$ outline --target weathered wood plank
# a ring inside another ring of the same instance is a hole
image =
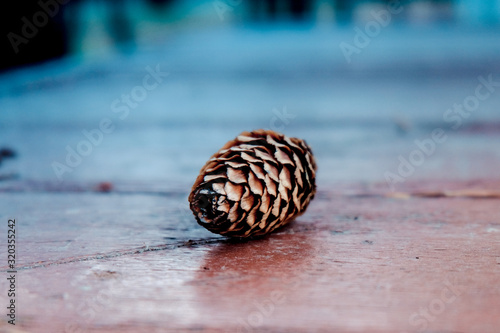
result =
[[[313,202],[308,213],[286,228],[266,239],[241,243],[221,240],[210,243],[188,243],[155,251],[21,270],[19,274],[19,327],[27,331],[42,327],[48,331],[87,329],[98,332],[145,330],[154,331],[199,330],[203,331],[220,330],[232,331],[253,329],[265,331],[292,330],[299,332],[336,330],[342,332],[458,331],[495,332],[500,323],[495,310],[499,308],[500,290],[498,286],[500,259],[498,237],[500,230],[498,200],[491,199],[443,198],[439,199],[415,198],[404,200],[379,197],[339,197],[322,194]],[[107,232],[89,231],[89,236],[83,235],[80,242],[102,247],[106,243],[122,248],[130,244]],[[150,217],[151,224],[144,226],[139,238],[155,239],[161,243],[160,227]],[[115,226],[115,233],[140,231],[121,219]],[[125,211],[136,211],[130,200],[138,200],[142,205],[146,200],[134,196],[120,199],[127,203]],[[19,251],[29,244],[22,235]],[[150,198],[151,204],[158,202],[157,198]],[[103,202],[117,200],[111,196]],[[6,282],[2,281],[0,288],[5,289]],[[25,229],[20,223],[21,236]],[[44,246],[35,242],[43,251]]]
[[[191,238],[199,238],[216,236],[201,228],[196,228],[184,193],[167,196],[136,194],[119,194],[71,193],[23,192],[19,193],[0,193],[1,218],[5,222],[1,230],[6,230],[7,218],[17,218],[18,268],[27,265],[41,265],[54,262],[81,259],[87,256],[112,255],[117,251],[126,251],[160,245],[181,243]],[[0,243],[4,252],[6,239],[1,238]],[[0,266],[7,265],[2,262]]]

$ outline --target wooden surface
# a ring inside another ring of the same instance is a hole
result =
[[[127,58],[117,56],[81,64],[74,60],[1,76],[0,146],[12,147],[19,155],[0,164],[0,217],[1,221],[0,304],[7,305],[7,218],[17,219],[17,326],[9,325],[2,314],[0,332],[448,332],[498,332],[500,328],[500,198],[500,90],[491,94],[456,130],[442,119],[446,110],[474,93],[479,76],[500,78],[499,34],[493,31],[398,31],[387,29],[349,65],[339,52],[338,42],[354,38],[349,30],[281,30],[270,33],[245,29],[186,32]],[[304,215],[265,239],[236,241],[210,233],[196,224],[187,204],[188,191],[205,160],[228,140],[244,130],[270,127],[281,124],[283,133],[307,139],[318,159],[318,194]],[[84,137],[81,131],[95,128],[107,116],[116,126],[75,169],[60,181],[51,169],[53,161],[65,162],[67,144],[75,148]],[[444,128],[448,137],[405,181],[392,188],[385,182],[385,172],[397,172],[400,155],[407,158],[416,147],[414,141],[427,139],[436,128]],[[146,66],[157,66],[171,74],[122,120],[110,109],[113,101],[142,83]],[[272,119],[285,110],[294,116],[279,124]]]

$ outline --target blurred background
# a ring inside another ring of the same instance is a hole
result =
[[[257,0],[253,1],[243,0],[114,0],[43,0],[41,1],[21,1],[8,5],[8,10],[3,11],[1,23],[4,47],[1,69],[5,70],[16,67],[70,55],[87,56],[97,53],[118,51],[125,52],[133,52],[137,46],[153,43],[179,29],[205,29],[210,27],[226,25],[247,25],[255,23],[277,23],[290,22],[306,24],[312,26],[320,24],[339,26],[372,21],[371,11],[391,6],[404,7],[404,13],[397,13],[397,21],[413,25],[446,24],[462,24],[497,25],[500,19],[500,0],[479,1],[463,0],[398,1],[394,0],[375,1],[359,0]]]
[[[165,181],[183,186],[192,181],[207,158],[228,140],[244,130],[269,128],[306,139],[317,153],[323,171],[319,179],[325,182],[354,180],[386,182],[385,172],[397,172],[400,155],[406,158],[415,148],[415,139],[427,139],[435,128],[444,128],[450,140],[443,144],[411,174],[412,179],[440,177],[451,178],[498,177],[499,156],[491,154],[499,144],[497,134],[500,127],[500,94],[493,91],[454,129],[444,116],[448,110],[474,93],[482,77],[500,81],[500,0],[371,1],[327,0],[255,0],[137,0],[41,0],[12,2],[1,12],[2,50],[0,80],[0,146],[4,151],[0,173],[4,179],[17,178],[53,180],[118,180]]]

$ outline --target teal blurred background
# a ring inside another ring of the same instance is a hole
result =
[[[473,1],[469,0],[447,0],[407,1],[385,0],[381,1],[345,0],[185,0],[51,0],[29,1],[24,0],[6,4],[0,16],[0,27],[3,35],[7,37],[2,39],[3,54],[0,69],[7,69],[69,55],[87,57],[108,52],[132,52],[137,47],[143,47],[183,30],[190,29],[205,29],[217,26],[239,26],[261,24],[277,24],[290,23],[314,26],[336,26],[355,25],[372,20],[370,12],[393,5],[404,6],[404,11],[392,19],[411,26],[426,26],[440,24],[459,26],[496,26],[500,20],[500,0]]]

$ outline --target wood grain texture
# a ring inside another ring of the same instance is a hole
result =
[[[277,331],[401,332],[425,331],[422,327],[435,331],[494,332],[500,323],[494,309],[500,308],[498,283],[500,260],[498,242],[500,213],[497,199],[443,198],[425,198],[393,199],[377,195],[359,196],[340,196],[321,191],[311,205],[309,213],[269,238],[239,243],[211,235],[193,221],[176,229],[169,227],[174,216],[153,217],[157,212],[147,206],[168,208],[184,201],[176,197],[162,203],[157,196],[141,196],[89,194],[82,201],[94,207],[120,207],[124,218],[91,224],[78,213],[65,223],[58,217],[48,215],[49,204],[31,206],[32,216],[46,216],[40,223],[29,224],[33,218],[26,214],[18,221],[20,257],[25,268],[19,271],[19,329],[44,332],[88,330],[98,332],[112,332],[141,330],[162,331]],[[54,204],[65,204],[62,198],[45,194],[24,195],[15,198],[20,203],[48,200]],[[131,202],[138,202],[146,210],[138,209]],[[0,288],[6,289],[6,281],[1,281]],[[3,294],[0,301],[7,301]]]

